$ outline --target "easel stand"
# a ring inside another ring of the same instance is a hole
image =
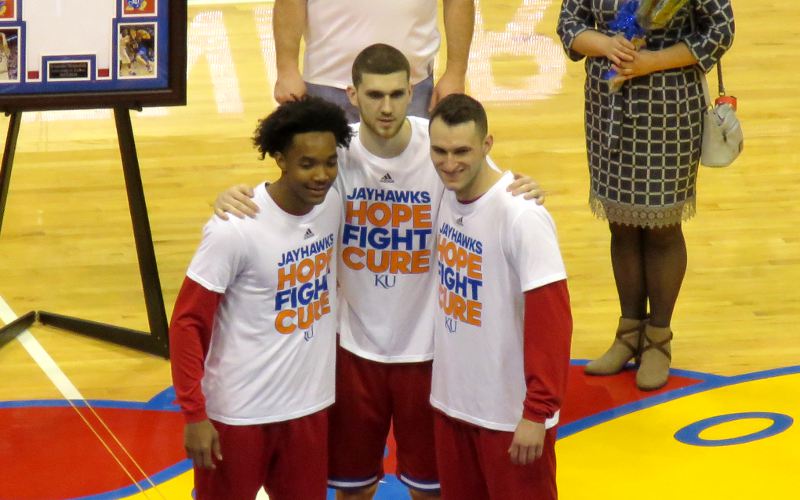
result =
[[[0,348],[36,322],[168,358],[169,354],[168,327],[141,178],[129,111],[128,107],[115,107],[114,113],[129,206],[150,331],[149,333],[44,311],[31,311],[0,329]],[[12,110],[0,172],[0,232],[2,225],[22,112]]]

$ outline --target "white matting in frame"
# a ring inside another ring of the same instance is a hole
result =
[[[26,39],[25,50],[27,81],[37,81],[42,79],[42,65],[45,57],[78,56],[82,59],[88,56],[94,56],[96,75],[98,79],[109,78],[112,60],[113,20],[116,16],[116,4],[107,0],[25,0],[22,19],[26,24]]]

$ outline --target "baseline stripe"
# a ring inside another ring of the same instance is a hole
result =
[[[146,473],[105,422],[95,411],[43,347],[29,331],[25,331],[16,337],[29,354],[55,386],[98,440],[137,488],[146,498],[150,498],[147,492],[138,482],[105,440],[78,408],[76,402],[82,407],[86,407],[111,437],[116,444],[144,477],[144,481],[150,484],[161,498],[166,499],[161,492]],[[14,320],[18,317],[0,295],[0,320],[7,324]]]
[[[84,400],[83,396],[42,346],[30,332],[26,330],[16,337],[25,349],[63,396],[66,400]],[[0,295],[0,320],[7,324],[14,320],[18,317]]]

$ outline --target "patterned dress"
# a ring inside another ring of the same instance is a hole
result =
[[[655,228],[677,224],[691,217],[695,210],[696,181],[702,135],[702,116],[705,104],[700,70],[708,72],[733,42],[734,22],[730,0],[690,0],[673,18],[664,29],[651,31],[646,38],[646,49],[658,50],[683,41],[698,61],[697,65],[661,71],[626,81],[618,92],[610,92],[608,82],[601,77],[611,66],[605,57],[590,57],[586,59],[585,106],[585,122],[587,153],[591,177],[590,207],[595,215],[615,223],[647,228]],[[584,56],[570,49],[577,35],[591,28],[607,35],[615,34],[607,27],[614,19],[622,0],[563,0],[557,31],[569,57],[577,61]],[[693,11],[695,26],[693,31],[690,12]]]

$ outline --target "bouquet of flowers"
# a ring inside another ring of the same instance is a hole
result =
[[[645,36],[650,30],[663,29],[679,10],[686,4],[689,0],[629,0],[621,5],[616,17],[609,25],[611,29],[621,33],[625,38],[633,43],[637,50],[645,44]],[[605,72],[604,79],[609,81],[611,91],[617,91],[621,87],[625,80],[613,70]]]

